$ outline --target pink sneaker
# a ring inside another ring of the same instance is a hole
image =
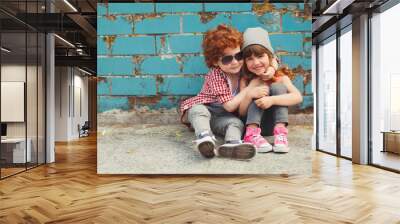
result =
[[[285,153],[289,152],[288,141],[287,137],[288,131],[286,127],[276,127],[274,130],[274,145],[273,150],[274,152]]]
[[[264,137],[260,135],[261,133],[261,129],[259,128],[255,128],[247,127],[246,129],[246,133],[244,138],[244,142],[253,144],[256,148],[258,152],[262,152],[263,153],[272,151],[272,147]]]

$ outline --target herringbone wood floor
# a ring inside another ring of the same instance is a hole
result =
[[[316,151],[313,160],[313,173],[311,177],[297,176],[249,176],[245,175],[227,176],[138,176],[125,175],[101,176],[96,174],[96,142],[94,136],[66,144],[57,144],[56,156],[57,160],[55,164],[43,166],[4,180],[0,182],[0,223],[180,223],[374,223],[400,223],[400,175],[375,168],[366,166],[352,165],[350,161],[339,159]]]

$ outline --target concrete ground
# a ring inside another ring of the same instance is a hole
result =
[[[205,159],[194,148],[194,133],[190,131],[184,126],[180,124],[125,124],[119,123],[112,125],[108,121],[107,124],[99,122],[97,147],[98,169],[99,174],[311,174],[311,139],[313,130],[311,125],[289,125],[289,138],[290,152],[286,154],[268,153],[258,153],[251,161],[240,161],[224,158]]]

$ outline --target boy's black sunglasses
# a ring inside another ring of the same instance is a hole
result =
[[[230,64],[233,60],[234,57],[237,61],[239,61],[243,60],[243,53],[241,52],[239,52],[234,55],[227,55],[222,57],[221,59],[221,63],[225,65],[226,65]]]

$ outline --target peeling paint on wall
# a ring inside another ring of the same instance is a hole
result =
[[[161,84],[164,83],[164,78],[160,75],[159,74],[156,78],[157,83]]]
[[[115,42],[116,36],[117,35],[111,35],[103,37],[103,41],[106,42],[107,46],[107,48],[110,50],[111,49],[114,42]]]
[[[116,20],[116,16],[114,15],[107,15],[105,16],[108,20],[115,21]]]
[[[148,19],[160,18],[164,16],[159,14],[153,13],[151,14],[139,14],[129,15],[125,16],[126,20],[127,20],[133,23],[136,22],[143,21],[141,20]]]
[[[136,66],[134,68],[134,76],[138,76],[140,73],[140,65],[142,62],[144,58],[142,58],[144,57],[140,55],[136,55],[132,57],[132,61]]]
[[[262,3],[264,4],[257,3],[253,3],[253,7],[252,9],[253,11],[256,15],[261,16],[268,12],[272,12],[274,9],[275,8],[273,4],[269,3]]]
[[[130,106],[130,108],[134,108],[136,104],[136,97],[130,96],[132,97],[128,97],[128,102]]]
[[[161,100],[161,96],[159,95],[155,96],[149,97],[137,97],[136,100],[137,104],[144,105],[152,105],[156,104]]]
[[[217,13],[213,12],[201,12],[200,14],[199,12],[201,22],[203,23],[207,23],[212,20],[216,17]]]

